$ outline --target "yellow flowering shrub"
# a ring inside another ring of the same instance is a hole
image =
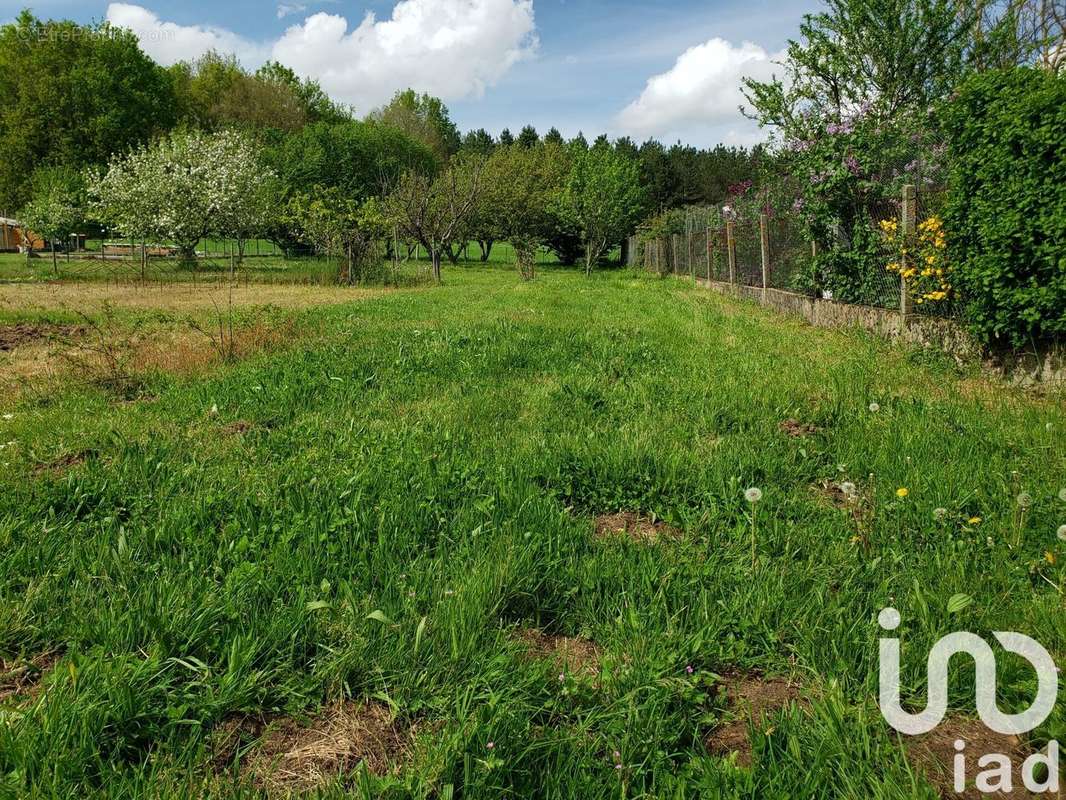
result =
[[[906,282],[908,291],[917,305],[942,303],[952,296],[952,285],[950,281],[950,270],[946,261],[946,237],[941,219],[934,215],[921,222],[914,236],[903,236],[898,220],[888,219],[880,221],[880,230],[888,248],[892,253],[892,260],[885,266],[888,271],[900,275]]]

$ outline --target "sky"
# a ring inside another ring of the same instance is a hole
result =
[[[0,20],[11,20],[25,4],[41,18],[68,18],[83,22],[106,20],[134,30],[148,54],[164,65],[194,59],[209,49],[235,54],[249,70],[270,59],[281,61],[303,76],[317,79],[335,100],[354,105],[360,116],[383,104],[399,89],[410,87],[443,97],[462,131],[482,127],[495,134],[507,126],[515,133],[530,122],[543,134],[553,125],[569,137],[583,131],[590,139],[599,134],[712,146],[718,143],[751,145],[767,135],[739,112],[741,77],[768,78],[782,69],[776,64],[789,37],[795,37],[803,14],[818,10],[818,0],[643,0],[216,0],[102,2],[59,0],[22,3],[0,0]]]

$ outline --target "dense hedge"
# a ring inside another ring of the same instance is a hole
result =
[[[973,330],[987,342],[1018,346],[1066,338],[1066,87],[1066,78],[1033,67],[977,74],[964,83],[946,111],[946,125],[951,151],[951,191],[945,215],[956,279]]]

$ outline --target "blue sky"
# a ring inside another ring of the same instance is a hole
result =
[[[228,2],[137,0],[121,3],[44,0],[30,6],[41,17],[69,17],[81,21],[108,19],[136,30],[146,51],[162,63],[194,57],[207,48],[234,51],[249,68],[271,56],[320,81],[331,94],[366,113],[404,83],[445,97],[460,128],[485,127],[493,132],[531,122],[542,132],[555,125],[568,135],[605,133],[703,144],[756,142],[763,135],[737,111],[740,76],[767,77],[777,69],[772,63],[790,36],[795,36],[803,14],[818,9],[818,0],[677,1],[587,0],[412,0],[364,2],[349,0],[234,0]],[[0,19],[13,18],[21,4],[1,0]]]

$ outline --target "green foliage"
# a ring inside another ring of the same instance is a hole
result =
[[[1066,76],[1028,67],[976,75],[961,87],[945,116],[951,144],[951,191],[945,214],[949,248],[957,280],[973,330],[986,342],[1022,345],[1066,336]]]
[[[32,182],[32,200],[19,211],[19,221],[32,232],[48,240],[52,250],[54,264],[57,245],[64,249],[69,246],[69,239],[86,220],[86,204],[84,180],[79,173],[67,168],[39,168],[34,174]]]
[[[281,177],[290,193],[312,194],[317,188],[338,190],[347,197],[357,201],[379,194],[409,169],[430,174],[436,167],[435,157],[427,147],[390,125],[352,120],[338,123],[319,122],[282,137],[265,149],[264,160]]]
[[[573,161],[569,177],[560,200],[560,216],[573,222],[581,232],[586,258],[585,267],[587,275],[608,249],[634,230],[644,211],[646,196],[639,180],[639,171],[635,162],[616,153],[610,147],[597,147],[586,150],[571,146],[571,152]]]
[[[483,189],[478,203],[479,215],[489,238],[510,242],[517,256],[519,271],[524,277],[532,278],[537,250],[551,240],[558,225],[556,217],[557,201],[567,181],[571,166],[565,148],[558,145],[538,144],[527,146],[517,143],[509,147],[498,147],[486,164]]]
[[[113,152],[124,150],[168,129],[175,120],[174,94],[167,73],[141,51],[133,33],[101,24],[83,26],[67,21],[41,21],[25,10],[15,22],[0,28],[0,153],[0,207],[11,213],[29,200],[31,175],[37,166],[66,166],[74,168],[104,164]]]
[[[397,93],[389,104],[371,114],[368,119],[379,122],[396,129],[428,148],[435,156],[440,164],[444,164],[460,149],[461,141],[458,129],[451,119],[447,106],[439,99],[426,94],[419,95],[411,89]]]

